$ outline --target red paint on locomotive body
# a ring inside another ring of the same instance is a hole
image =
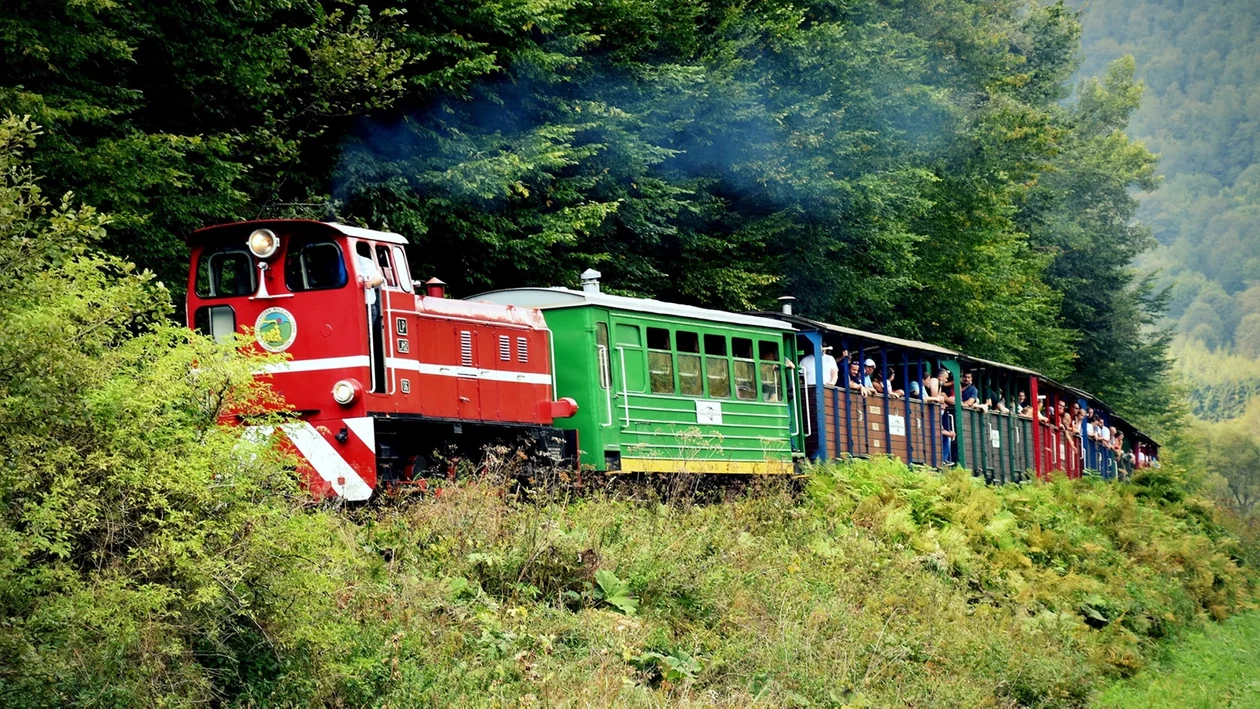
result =
[[[513,426],[549,426],[557,416],[572,415],[572,400],[554,401],[550,335],[540,310],[454,300],[415,292],[400,235],[306,220],[264,220],[204,228],[191,235],[192,256],[187,299],[188,324],[218,337],[247,327],[258,349],[286,353],[291,359],[268,369],[274,387],[305,420],[286,428],[287,440],[301,453],[312,492],[365,500],[377,483],[376,424],[382,420]],[[278,241],[273,253],[261,258],[246,243],[264,229]],[[344,405],[334,400],[333,389],[343,381],[342,391],[354,391],[353,399]],[[379,278],[379,288],[366,287]]]

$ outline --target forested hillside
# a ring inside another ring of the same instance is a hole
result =
[[[1122,132],[1141,98],[1129,61],[1100,67],[1075,87],[1081,27],[1068,7],[1029,0],[862,3],[834,1],[559,0],[425,1],[255,0],[245,3],[15,1],[0,18],[0,110],[30,116],[48,131],[33,157],[50,193],[70,191],[114,217],[107,249],[156,272],[178,296],[186,275],[183,235],[204,224],[258,216],[327,216],[400,231],[412,240],[416,276],[440,275],[459,294],[522,284],[574,284],[579,271],[594,265],[616,290],[734,309],[765,306],[790,293],[815,317],[964,348],[975,354],[1030,365],[1083,386],[1144,421],[1169,410],[1164,340],[1144,329],[1160,312],[1150,284],[1133,280],[1128,264],[1155,242],[1133,219],[1136,192],[1156,187],[1155,158]]]
[[[1146,98],[1132,117],[1129,134],[1160,155],[1160,170],[1167,178],[1164,186],[1144,200],[1140,215],[1163,247],[1142,261],[1142,267],[1163,269],[1161,284],[1172,285],[1169,315],[1186,335],[1213,348],[1229,348],[1249,358],[1260,357],[1260,16],[1254,3],[1243,0],[1107,0],[1084,3],[1084,74],[1096,72],[1118,57],[1131,54],[1136,59],[1136,75],[1146,86]]]

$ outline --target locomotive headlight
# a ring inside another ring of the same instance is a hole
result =
[[[361,389],[361,385],[355,380],[349,379],[339,381],[332,387],[332,396],[337,403],[344,406],[353,402]]]
[[[275,233],[268,229],[258,229],[251,233],[248,240],[248,245],[251,252],[257,257],[261,259],[266,259],[275,254],[279,246],[279,239]]]

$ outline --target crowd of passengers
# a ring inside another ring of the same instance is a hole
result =
[[[1031,421],[1035,410],[1025,391],[1019,391],[1014,402],[1009,405],[1001,391],[988,389],[983,397],[975,384],[973,372],[962,373],[961,391],[956,393],[951,371],[942,366],[934,377],[929,368],[923,368],[920,380],[909,382],[909,399],[953,406],[961,395],[961,405],[967,409],[1004,414],[1014,413]],[[1073,401],[1070,406],[1062,399],[1058,400],[1053,412],[1048,411],[1044,396],[1040,396],[1035,416],[1041,423],[1055,427],[1073,438],[1092,441],[1096,450],[1108,450],[1120,461],[1139,467],[1156,462],[1142,459],[1140,452],[1126,451],[1124,447],[1124,432],[1107,424],[1102,413]],[[889,398],[906,399],[906,390],[896,386],[896,368],[889,368],[885,379],[873,359],[854,360],[846,349],[838,362],[831,352],[833,347],[823,346],[823,362],[824,384],[830,387],[844,386],[862,396],[884,396],[886,389]],[[956,436],[952,413],[946,408],[942,414],[942,436],[946,445],[945,461],[952,462],[956,460],[951,449]],[[814,386],[817,370],[813,354],[802,358],[800,365],[806,386]],[[842,383],[842,368],[848,372]]]

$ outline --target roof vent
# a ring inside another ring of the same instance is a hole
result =
[[[600,293],[600,288],[599,280],[602,275],[599,271],[592,269],[588,269],[580,275],[583,292],[589,293]]]
[[[793,303],[796,299],[791,296],[782,296],[777,299],[781,306],[781,312],[786,315],[791,315],[793,312]]]
[[[434,277],[425,282],[426,292],[427,296],[437,298],[444,298],[445,296],[446,283],[435,277]]]

